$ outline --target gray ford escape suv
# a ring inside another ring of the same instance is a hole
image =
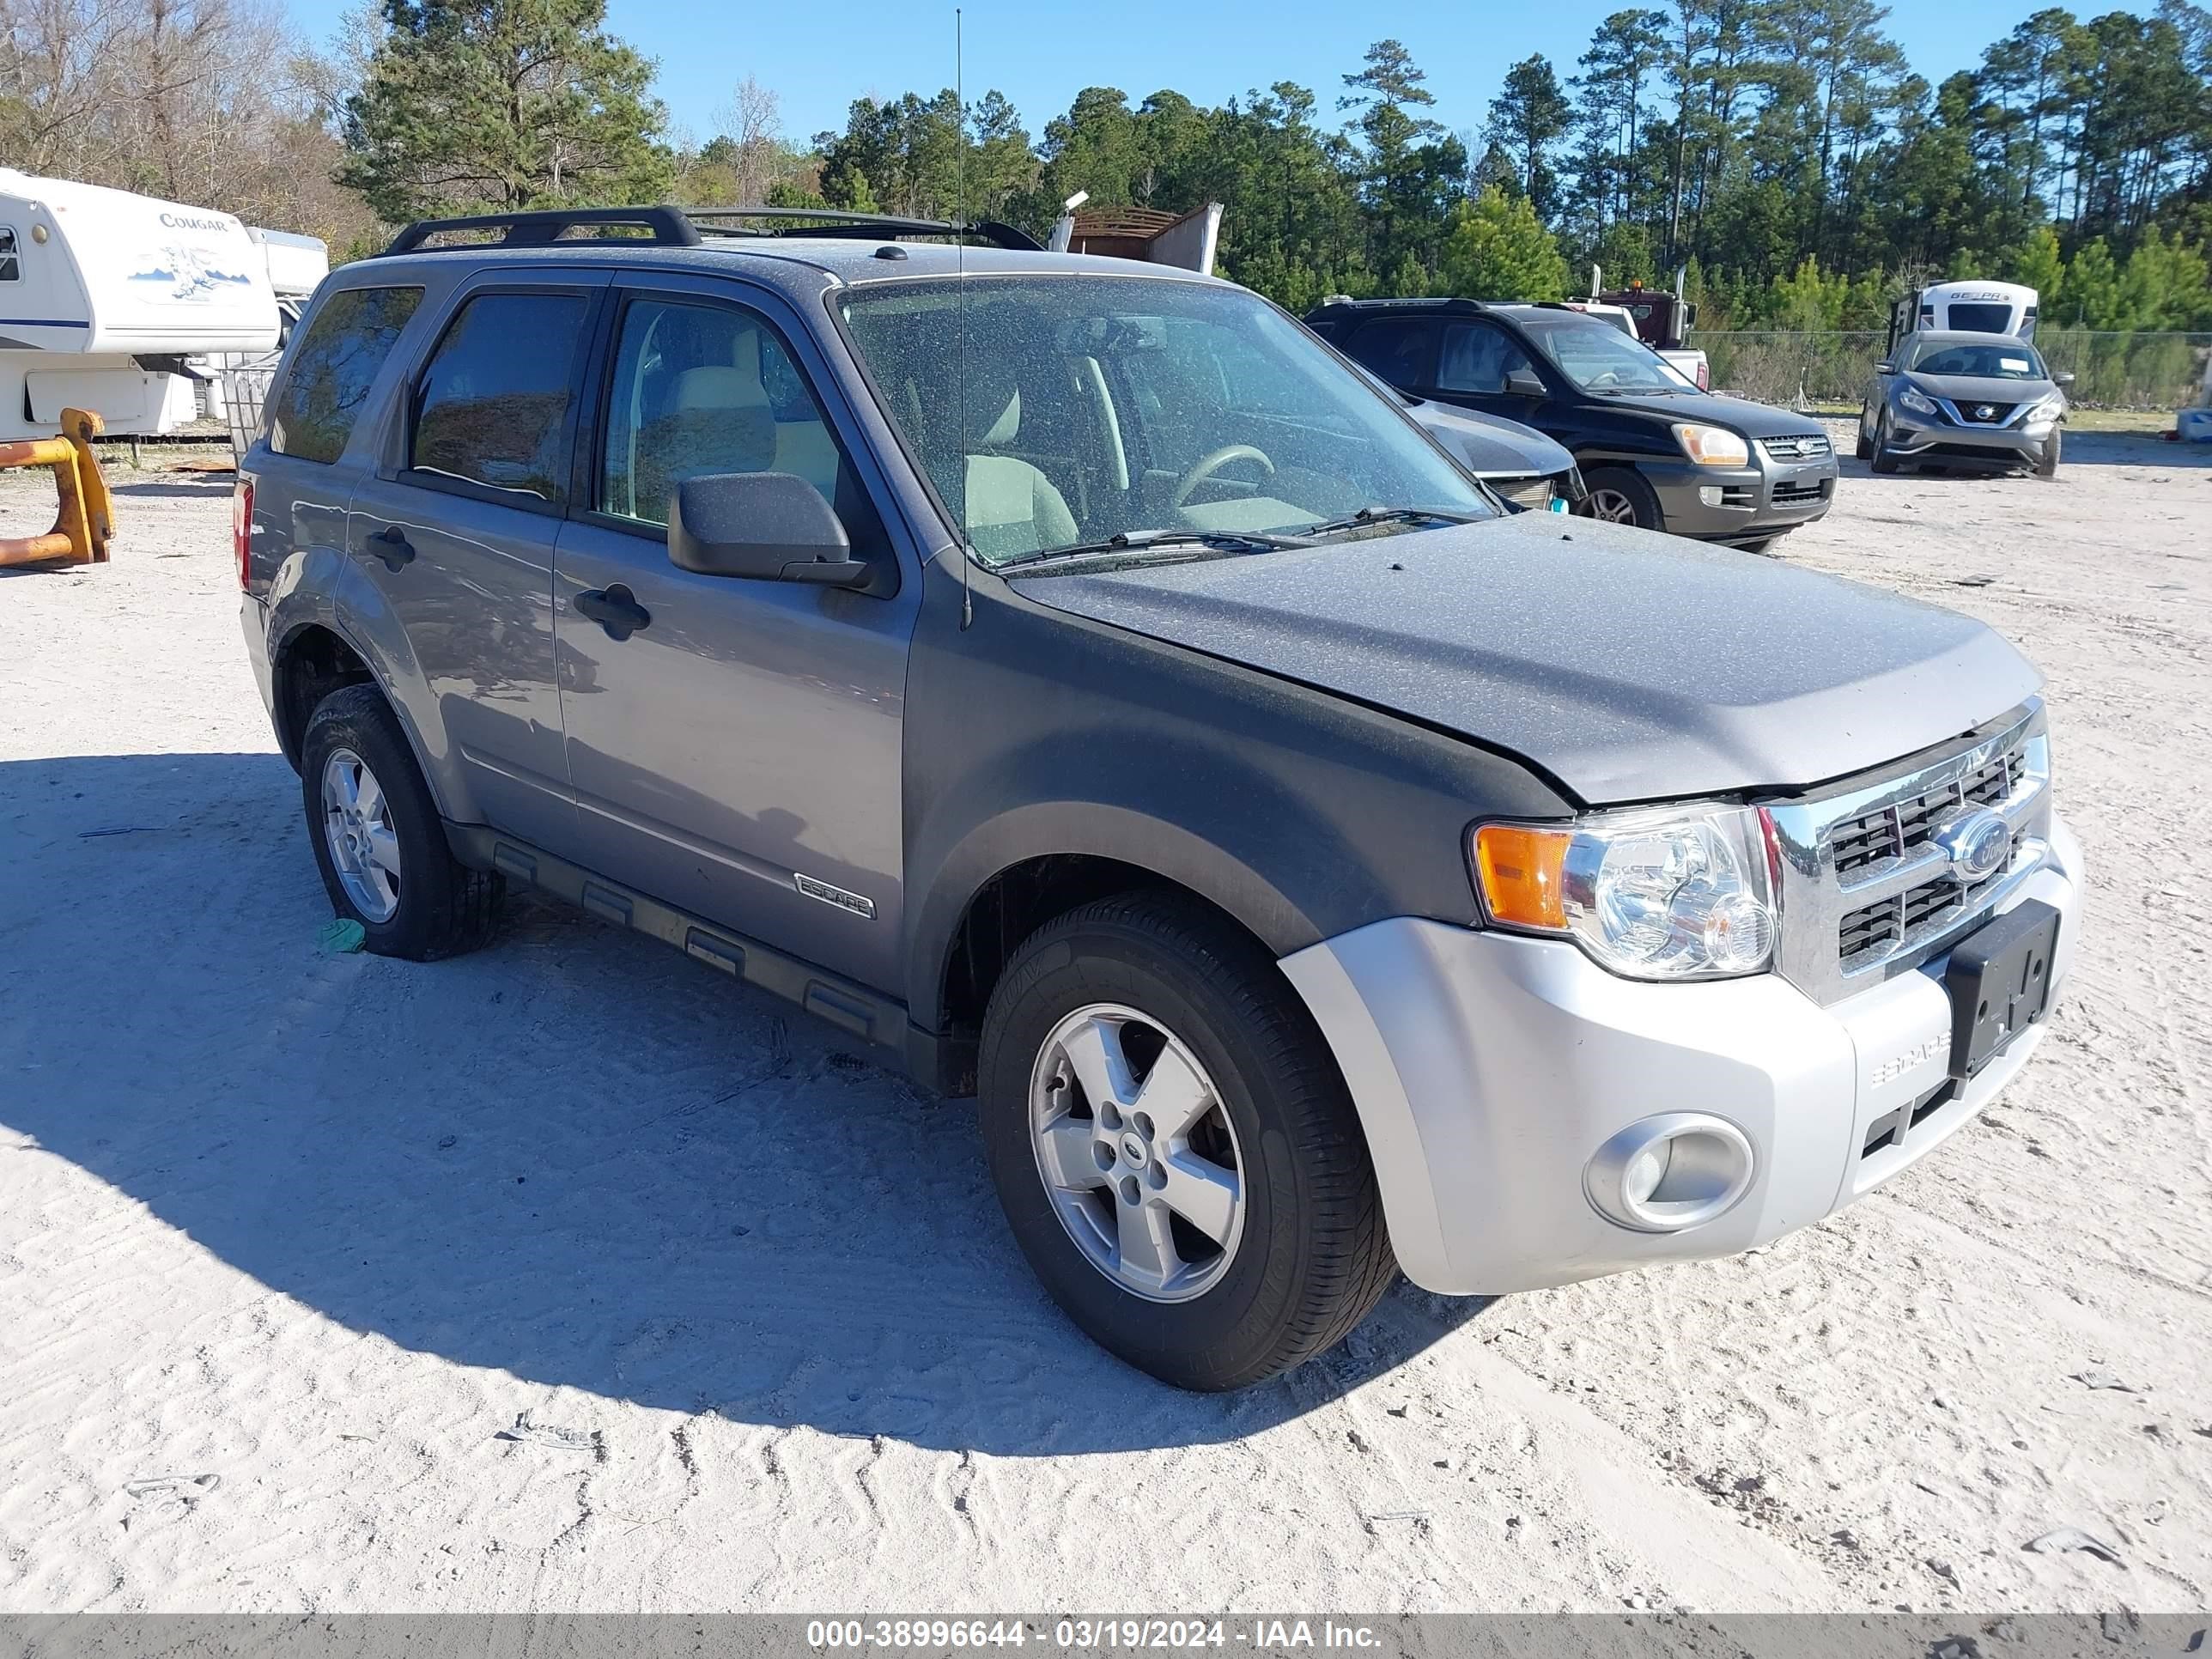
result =
[[[1228,283],[1092,257],[948,243],[951,227],[850,219],[805,225],[634,210],[514,216],[463,229],[498,244],[434,246],[434,225],[329,277],[292,345],[240,478],[236,526],[245,633],[333,903],[385,954],[428,960],[485,943],[503,886],[532,884],[815,1012],[938,1091],[978,1095],[983,1146],[1015,1238],[1060,1305],[1111,1351],[1180,1385],[1230,1389],[1277,1373],[1345,1336],[1400,1270],[1437,1292],[1500,1292],[1749,1248],[1845,1205],[1966,1125],[2032,1054],[2076,942],[2080,852],[2052,810],[2051,747],[2033,669],[1990,629],[1946,611],[1721,549],[1551,514],[1510,514],[1377,391],[1286,315]]]

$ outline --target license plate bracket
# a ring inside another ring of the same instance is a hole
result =
[[[2047,1010],[2060,915],[2055,907],[2029,899],[1991,920],[1954,946],[1943,975],[1954,1013],[1949,1075],[1962,1081],[1978,1074],[2025,1030],[2040,1021]]]

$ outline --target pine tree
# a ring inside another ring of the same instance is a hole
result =
[[[585,202],[617,204],[662,199],[672,177],[672,156],[661,139],[665,112],[650,91],[655,65],[604,30],[605,0],[385,0],[385,32],[369,62],[364,84],[346,105],[341,182],[360,191],[380,216],[393,222],[443,213]]]
[[[1536,53],[1507,69],[1502,93],[1490,103],[1485,136],[1487,140],[1510,157],[1517,174],[1518,190],[1533,202],[1539,217],[1547,219],[1557,210],[1558,185],[1551,158],[1553,149],[1568,134],[1572,124],[1572,106],[1550,62]]]
[[[1462,297],[1537,301],[1564,299],[1569,280],[1569,269],[1552,233],[1541,223],[1527,197],[1510,195],[1494,185],[1455,212],[1443,249],[1439,276],[1448,293]]]

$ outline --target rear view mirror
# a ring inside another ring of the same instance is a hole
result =
[[[2053,384],[2059,388],[2068,387],[2075,383],[2075,375],[2070,372],[2058,372],[2052,376]]]
[[[791,474],[763,472],[706,475],[684,478],[672,493],[667,512],[668,555],[676,567],[702,574],[769,580],[791,580],[840,586],[858,585],[870,574],[866,562],[852,558],[845,529],[830,507],[811,484]]]
[[[1504,377],[1504,391],[1510,395],[1540,398],[1547,396],[1547,390],[1540,376],[1529,368],[1521,368],[1509,370]]]

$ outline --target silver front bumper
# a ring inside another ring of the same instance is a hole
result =
[[[1883,1120],[1939,1090],[1948,1077],[1952,1014],[1937,960],[1825,1006],[1776,975],[1681,986],[1634,982],[1601,970],[1574,945],[1403,917],[1372,924],[1290,955],[1279,964],[1316,1016],[1340,1065],[1364,1123],[1399,1261],[1416,1285],[1440,1293],[1493,1293],[1553,1285],[1656,1262],[1733,1255],[1828,1215],[1930,1152],[2000,1091],[2039,1045],[2048,1026],[2029,1029],[1977,1077],[1870,1152]],[[1589,1197],[1592,1160],[1616,1137],[1653,1117],[1686,1112],[1718,1118],[1741,1133],[1752,1150],[1750,1183],[1724,1213],[1680,1231],[1640,1231],[1610,1220]],[[2036,898],[2061,912],[2052,996],[2069,969],[2078,930],[2079,845],[2055,819],[2045,864],[2008,893],[2000,910]]]

